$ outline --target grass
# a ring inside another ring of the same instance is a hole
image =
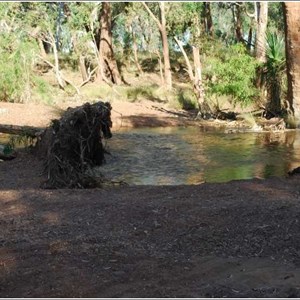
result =
[[[120,86],[110,86],[106,83],[90,82],[80,88],[81,96],[76,96],[74,88],[67,86],[65,91],[58,88],[54,73],[50,70],[45,73],[35,74],[32,79],[33,84],[31,92],[31,100],[37,103],[43,103],[49,105],[53,105],[68,101],[85,101],[94,102],[100,99],[103,101],[108,101],[112,103],[116,101],[140,102],[146,100],[156,103],[167,104],[169,108],[189,110],[193,110],[198,108],[197,100],[193,92],[192,87],[188,81],[180,78],[187,73],[181,70],[182,63],[178,62],[177,70],[173,69],[173,87],[172,91],[166,90],[162,85],[160,76],[157,70],[157,61],[154,57],[150,58],[144,57],[141,60],[145,73],[142,75],[137,72],[135,65],[130,62],[124,63],[122,75],[129,84],[124,84]],[[63,74],[77,86],[81,85],[82,79],[80,73],[74,66],[74,60],[65,60],[61,65]],[[219,106],[223,106],[220,100]],[[148,67],[145,69],[145,64]]]
[[[132,102],[139,102],[146,100],[156,103],[161,103],[168,104],[171,108],[184,109],[193,109],[197,107],[197,103],[195,98],[191,89],[187,87],[177,87],[176,84],[172,91],[167,91],[163,86],[159,85],[159,81],[156,74],[149,74],[137,78],[131,73],[126,73],[126,78],[132,85],[113,86],[113,88],[106,84],[90,83],[83,87],[81,90],[85,98],[89,99],[91,101],[98,99],[103,99],[101,100],[112,102],[116,100]]]
[[[255,118],[252,113],[243,113],[245,114],[241,114],[240,117],[245,120],[245,122],[253,128],[254,127],[258,126],[256,121]]]
[[[164,100],[160,98],[158,94],[157,96],[157,91],[159,87],[155,85],[150,85],[148,86],[142,86],[132,87],[128,88],[126,92],[127,96],[127,99],[132,102],[135,102],[143,99],[147,99],[151,100],[155,102],[164,102]]]
[[[55,88],[50,85],[47,81],[42,78],[38,76],[33,76],[32,80],[33,84],[32,93],[32,97],[35,99],[37,99],[37,101],[48,105],[52,105],[53,103],[53,95],[55,92]]]
[[[183,89],[180,89],[178,92],[177,97],[176,99],[179,106],[179,108],[186,110],[193,110],[197,108],[198,106],[197,100],[196,97],[191,89],[187,88]]]

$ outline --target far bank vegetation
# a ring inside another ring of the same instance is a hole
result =
[[[0,75],[0,101],[24,103],[33,102],[54,104],[63,99],[82,99],[90,101],[101,98],[107,101],[119,100],[130,101],[140,101],[144,99],[167,104],[173,108],[192,110],[198,118],[207,119],[211,118],[234,119],[238,113],[249,111],[256,115],[268,118],[287,116],[291,109],[287,100],[287,82],[285,66],[284,23],[284,11],[281,3],[250,2],[178,2],[174,3],[162,2],[88,2],[1,2],[0,7]]]

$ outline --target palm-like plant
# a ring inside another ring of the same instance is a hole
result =
[[[286,69],[285,60],[285,49],[284,38],[275,33],[268,33],[266,37],[267,48],[266,51],[267,60],[265,64],[265,73],[264,71],[266,85],[267,89],[267,108],[266,116],[269,118],[283,114],[282,113],[282,104],[281,106],[282,91],[285,75],[285,67]]]

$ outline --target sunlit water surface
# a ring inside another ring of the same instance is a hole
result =
[[[196,184],[204,181],[209,182],[224,182],[236,179],[265,178],[276,176],[282,177],[286,176],[288,171],[300,165],[300,131],[294,131],[283,133],[242,133],[226,134],[222,132],[204,132],[197,128],[186,128],[132,129],[114,133],[112,139],[106,142],[106,147],[112,155],[106,155],[106,164],[98,168],[99,172],[111,179],[118,181],[124,181],[129,184],[144,185],[165,185]]]
[[[220,131],[204,131],[197,127],[187,128],[147,128],[123,130],[114,133],[112,139],[106,141],[106,148],[112,155],[106,155],[106,163],[102,166],[97,168],[95,172],[100,173],[113,180],[126,182],[131,185],[166,185],[195,184],[203,182],[224,182],[236,179],[267,178],[272,176],[285,177],[288,171],[300,166],[300,131],[293,131],[282,133],[240,133],[226,134]],[[10,138],[6,135],[0,135],[0,144],[5,144]]]

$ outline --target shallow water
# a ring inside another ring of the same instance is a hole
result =
[[[283,133],[241,133],[227,134],[220,132],[204,132],[199,128],[186,128],[132,129],[114,133],[112,139],[107,141],[106,147],[111,154],[106,156],[106,164],[97,169],[104,175],[114,180],[127,182],[128,184],[145,185],[165,185],[196,184],[204,181],[209,182],[224,182],[236,179],[265,178],[273,176],[285,177],[288,171],[300,165],[300,131],[294,131]]]
[[[300,166],[300,131],[293,131],[281,133],[240,133],[226,134],[220,131],[204,131],[197,127],[177,128],[145,128],[124,130],[113,133],[113,138],[106,141],[106,148],[112,155],[106,155],[106,163],[95,170],[111,179],[118,181],[124,181],[131,185],[166,185],[195,184],[203,182],[225,182],[236,179],[267,178],[272,176],[285,177],[288,171]],[[6,144],[10,136],[1,134],[0,139],[0,144]]]

